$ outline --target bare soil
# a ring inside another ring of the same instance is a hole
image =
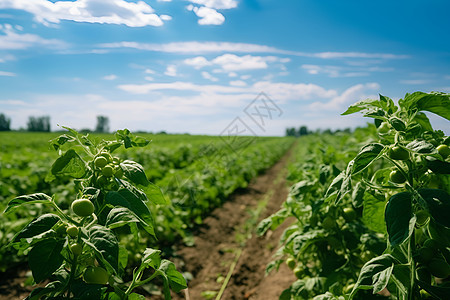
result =
[[[214,300],[218,292],[223,288],[225,279],[230,271],[231,277],[226,286],[221,299],[246,299],[273,300],[277,299],[283,290],[289,287],[295,278],[291,270],[283,263],[278,272],[273,272],[266,277],[265,268],[272,259],[278,247],[279,238],[290,222],[285,223],[274,231],[270,231],[264,237],[259,237],[254,234],[255,227],[260,220],[279,210],[288,193],[288,186],[286,182],[286,167],[292,153],[292,148],[274,166],[253,180],[245,190],[235,194],[221,207],[214,210],[199,229],[195,237],[195,246],[181,249],[177,253],[185,263],[184,271],[190,272],[195,278],[188,283],[189,289],[173,298],[178,299],[198,300],[207,299],[208,294]],[[251,223],[252,212],[255,212],[262,201],[267,203],[255,221]],[[243,233],[250,233],[246,240],[242,241]]]

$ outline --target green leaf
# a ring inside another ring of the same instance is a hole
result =
[[[136,215],[131,211],[127,208],[123,207],[116,207],[111,210],[108,214],[105,226],[111,229],[121,227],[130,223],[139,223],[140,221]]]
[[[132,182],[139,185],[148,186],[150,183],[147,178],[145,174],[144,169],[141,165],[133,161],[127,160],[126,160],[121,163],[120,162],[120,166],[124,172],[124,175]]]
[[[45,214],[40,216],[32,221],[24,228],[18,233],[15,236],[12,240],[12,242],[18,241],[23,238],[28,238],[36,236],[45,232],[51,229],[60,219],[57,215],[51,214]]]
[[[166,198],[161,190],[158,186],[154,184],[149,182],[147,186],[143,186],[143,189],[149,200],[158,205],[166,205],[170,204],[170,201]]]
[[[111,191],[107,193],[106,198],[106,202],[115,206],[121,206],[127,208],[140,218],[141,224],[146,231],[151,235],[155,236],[153,225],[153,218],[149,209],[145,203],[133,193],[129,189],[122,188],[117,191]]]
[[[384,220],[384,216],[386,203],[385,201],[381,201],[369,193],[365,193],[363,203],[363,212],[362,219],[365,225],[370,229],[377,232],[382,233],[386,233],[386,228]]]
[[[88,238],[83,238],[84,242],[94,249],[97,259],[101,261],[106,266],[118,273],[119,249],[119,244],[115,236],[110,229],[99,225],[95,225],[89,229],[88,234]]]
[[[133,293],[129,295],[127,299],[128,300],[146,300],[145,296],[135,293]]]
[[[81,178],[85,175],[86,171],[86,164],[76,152],[76,150],[70,149],[57,159],[52,166],[51,171],[51,175],[48,176],[48,180],[52,180],[56,176],[68,176],[74,178]]]
[[[167,260],[163,260],[158,270],[159,274],[163,277],[164,285],[164,294],[166,299],[170,299],[170,293],[167,294],[168,286],[176,293],[180,292],[182,289],[186,289],[187,287],[186,281],[182,274],[177,271],[175,265],[171,262]],[[169,298],[166,298],[168,294]]]
[[[393,270],[394,266],[395,259],[389,254],[384,254],[380,256],[375,258],[374,258],[366,263],[362,268],[358,279],[353,290],[350,295],[350,299],[352,299],[356,293],[358,289],[369,289],[374,288],[374,294],[379,291],[385,288],[389,280]]]
[[[369,144],[364,146],[357,155],[354,160],[354,162],[352,170],[352,175],[354,175],[362,171],[368,167],[374,160],[378,158],[380,154],[383,150],[384,149],[384,145],[376,143],[372,143],[374,144]]]
[[[410,222],[413,216],[412,211],[412,197],[410,193],[406,192],[402,192],[394,195],[390,198],[386,206],[385,217],[386,224],[389,237],[389,241],[392,247],[399,245],[405,241],[409,237],[410,233]]]
[[[161,251],[159,250],[154,249],[150,248],[146,248],[146,249],[141,260],[141,264],[140,268],[144,269],[150,266],[151,268],[155,269],[155,270],[159,268],[161,264]]]
[[[427,167],[432,171],[437,174],[450,174],[450,163],[448,162],[439,160],[433,157],[427,157],[426,159]]]
[[[403,100],[399,100],[399,105],[404,108],[405,111],[415,110],[420,111],[428,111],[436,114],[450,121],[450,94],[433,92],[432,93],[416,92],[411,94],[407,94]]]
[[[389,119],[389,122],[394,129],[398,131],[405,131],[406,127],[404,122],[400,119],[395,117],[393,117]]]
[[[411,142],[405,147],[415,152],[423,154],[427,154],[436,153],[436,149],[435,149],[434,145],[423,140],[415,140]]]
[[[53,200],[52,199],[51,197],[43,193],[34,193],[36,194],[24,195],[20,196],[13,199],[8,203],[7,207],[3,213],[7,213],[11,211],[19,206],[23,204],[42,203],[49,203]]]
[[[102,296],[107,289],[108,288],[103,285],[95,284],[86,284],[86,283],[82,281],[78,281],[71,284],[71,290],[74,295],[74,299],[86,300],[97,299],[103,299]]]
[[[31,249],[28,257],[29,259],[29,265],[34,279],[37,283],[41,282],[46,279],[62,265],[64,259],[61,253],[65,242],[64,240],[58,241],[55,239],[46,239],[35,244],[33,248]]]
[[[448,228],[450,228],[450,194],[443,190],[439,189],[419,189],[418,191],[421,196],[425,202],[427,209],[430,213],[432,218],[439,224]]]
[[[63,145],[67,142],[70,142],[75,141],[75,138],[67,135],[65,134],[62,135],[54,139],[50,140],[51,147],[52,145],[54,149],[57,150]]]
[[[360,111],[365,110],[371,107],[381,107],[379,100],[369,99],[365,100],[363,100],[355,103],[352,105],[343,113],[340,115],[347,115],[355,113]]]

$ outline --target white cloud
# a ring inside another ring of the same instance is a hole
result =
[[[169,67],[168,65],[164,74],[168,76],[175,77],[173,76],[177,76],[177,67],[174,65],[169,65]]]
[[[153,70],[148,68],[147,69],[146,68],[144,72],[147,74],[153,74],[157,73]]]
[[[266,69],[268,66],[266,62],[268,60],[262,57],[258,56],[244,55],[246,56],[237,56],[233,54],[225,54],[216,58],[212,62],[219,65],[226,71],[236,71],[240,70],[259,69]]]
[[[196,69],[199,69],[206,66],[211,65],[211,61],[210,63],[206,58],[202,56],[197,56],[199,57],[189,58],[184,60],[184,63],[188,65],[192,66]]]
[[[191,5],[186,8],[191,11],[192,11],[199,17],[198,24],[203,25],[220,25],[224,23],[225,19],[225,17],[215,9],[204,6],[198,7],[194,7]]]
[[[237,73],[233,72],[229,72],[228,75],[230,77],[236,77],[239,75]]]
[[[149,76],[145,76],[144,79],[148,81],[152,81],[155,79],[153,77]]]
[[[235,80],[237,81],[231,81],[228,83],[232,86],[239,86],[243,87],[248,85],[247,84],[245,81],[239,80]]]
[[[14,50],[25,49],[39,46],[56,49],[61,49],[67,47],[66,43],[62,41],[54,39],[46,39],[34,34],[23,34],[19,33],[9,24],[0,25],[0,32],[4,34],[0,34],[0,50]]]
[[[251,75],[243,75],[239,77],[243,80],[247,80],[247,79],[251,78]]]
[[[96,46],[106,48],[129,48],[142,50],[159,52],[192,54],[215,53],[233,52],[244,53],[267,53],[282,54],[303,57],[309,57],[325,59],[350,59],[372,58],[385,59],[403,59],[410,58],[410,56],[401,54],[377,53],[349,52],[322,52],[312,53],[284,50],[265,45],[242,43],[220,42],[200,42],[196,41],[184,42],[175,42],[164,44],[158,44],[142,43],[126,41],[121,41],[123,42],[103,43]],[[283,62],[288,62],[288,58],[285,58]]]
[[[235,0],[189,0],[190,2],[208,7],[216,9],[229,9],[236,8],[237,6],[237,1]]]
[[[328,110],[335,111],[344,111],[347,106],[352,104],[360,100],[368,98],[377,98],[377,94],[367,94],[368,92],[373,91],[377,91],[380,89],[380,85],[377,83],[369,83],[365,84],[358,84],[351,87],[344,91],[341,95],[337,95],[327,102],[314,102],[309,105],[309,108],[314,111],[324,111]]]
[[[219,79],[211,75],[210,73],[203,71],[201,74],[203,78],[210,80],[215,82],[219,80]]]
[[[87,0],[65,1],[59,1],[53,2],[45,0],[2,0],[0,3],[0,9],[17,9],[26,11],[34,15],[36,20],[44,25],[57,24],[62,20],[66,20],[79,22],[126,25],[130,27],[157,26],[163,25],[163,19],[168,21],[168,16],[159,16],[155,14],[153,8],[143,1],[133,2],[128,2],[124,0]]]
[[[0,76],[15,77],[16,75],[15,73],[11,72],[4,71],[0,71]]]
[[[102,78],[105,80],[114,80],[118,78],[116,75],[112,74],[108,75],[107,75]]]

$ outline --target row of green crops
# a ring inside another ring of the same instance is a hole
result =
[[[405,96],[397,107],[392,100],[381,95],[379,100],[366,100],[353,104],[343,115],[362,111],[366,117],[375,118],[375,124],[348,134],[337,136],[309,136],[301,139],[309,148],[299,150],[297,163],[291,166],[290,179],[294,182],[289,195],[281,210],[261,222],[258,229],[260,235],[284,222],[292,222],[291,226],[286,229],[280,241],[281,246],[273,262],[267,268],[267,272],[277,268],[285,261],[298,279],[280,295],[280,299],[450,299],[450,293],[450,149],[450,140],[442,131],[434,130],[423,111],[432,112],[450,120],[450,94],[416,92]]]
[[[62,248],[60,254],[52,252],[61,260],[46,272],[31,266],[36,282],[55,275],[62,283],[42,291],[42,295],[55,295],[63,292],[74,296],[83,289],[77,289],[81,276],[93,266],[100,267],[110,275],[110,288],[95,289],[96,293],[113,293],[119,297],[130,296],[133,289],[151,280],[140,281],[143,272],[150,267],[154,269],[154,273],[167,278],[171,288],[177,291],[183,284],[170,281],[170,275],[179,280],[170,262],[161,263],[158,247],[169,247],[182,237],[187,242],[191,242],[189,231],[196,224],[201,224],[203,216],[219,205],[236,189],[245,187],[252,178],[278,160],[292,143],[294,139],[278,138],[236,137],[174,136],[145,136],[154,140],[149,146],[146,138],[133,136],[126,130],[117,132],[115,141],[104,142],[112,135],[97,136],[83,136],[71,130],[66,134],[57,137],[48,134],[34,135],[23,133],[4,133],[0,165],[0,207],[3,211],[8,201],[18,195],[40,192],[40,194],[15,198],[10,204],[9,214],[1,214],[0,241],[1,245],[0,264],[4,269],[13,263],[23,261],[24,255],[33,253],[35,243],[39,245],[34,252],[43,251],[45,242]],[[74,211],[73,200],[82,197],[94,203],[95,215],[89,215],[78,221],[67,213]],[[102,251],[97,244],[104,238],[94,239],[95,234],[111,237],[115,234],[118,249],[112,251],[114,258],[108,256],[109,249]],[[65,228],[76,225],[80,233],[75,240],[52,235],[61,226]],[[122,276],[131,276],[130,267],[141,265],[141,275],[134,273],[130,285],[120,284]],[[85,258],[78,259],[74,252],[86,254]],[[30,206],[14,205],[28,202],[35,204]],[[8,246],[12,240],[15,249]],[[51,143],[44,141],[51,138]],[[158,186],[164,191],[163,195]]]

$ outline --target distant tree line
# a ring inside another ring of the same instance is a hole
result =
[[[298,130],[294,127],[286,128],[286,136],[292,136],[297,137],[310,134],[312,133],[325,134],[335,134],[341,132],[350,133],[352,132],[351,128],[339,129],[334,130],[330,129],[320,130],[322,129],[317,129],[315,132],[308,130],[307,126],[302,126],[298,128]]]
[[[307,126],[300,126],[298,130],[294,127],[290,128],[286,128],[286,136],[294,136],[296,137],[310,134],[311,133],[308,129]]]
[[[29,116],[27,124],[27,131],[34,132],[51,132],[51,127],[50,116]],[[94,132],[101,133],[109,133],[109,118],[105,116],[97,116],[97,124]],[[0,131],[11,131],[11,119],[4,114],[0,112]],[[86,129],[82,129],[89,132],[92,130]]]

